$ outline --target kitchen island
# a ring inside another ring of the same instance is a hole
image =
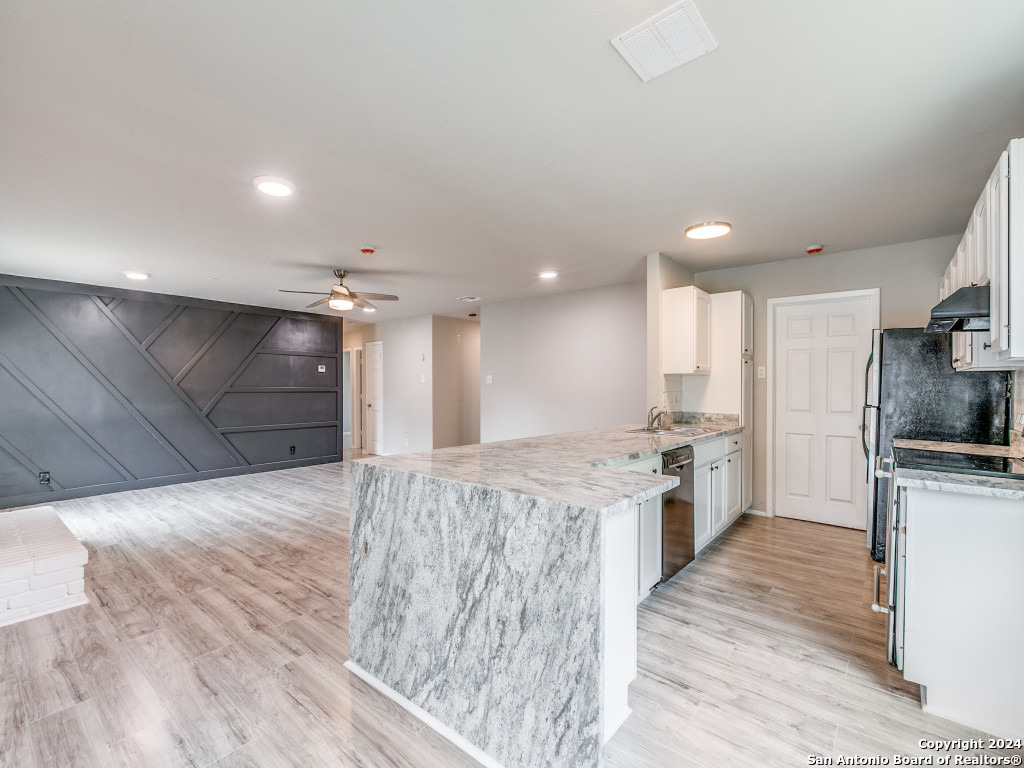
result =
[[[353,461],[350,532],[349,668],[425,720],[487,766],[600,766],[603,745],[629,714],[626,696],[635,672],[635,629],[636,505],[675,486],[677,479],[615,469],[668,449],[740,432],[735,425],[703,425],[694,434],[657,436],[630,434],[620,427]]]

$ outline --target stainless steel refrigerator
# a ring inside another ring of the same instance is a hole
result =
[[[956,372],[951,363],[951,335],[947,333],[925,333],[923,328],[899,328],[874,332],[873,352],[866,369],[867,386],[863,417],[864,452],[868,459],[868,542],[874,561],[885,562],[887,519],[888,478],[873,478],[876,456],[891,456],[894,438],[1005,445],[1008,438],[1010,403],[1010,374],[1004,371]]]

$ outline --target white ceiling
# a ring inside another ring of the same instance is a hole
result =
[[[658,250],[697,270],[797,257],[809,243],[824,243],[831,252],[958,233],[1002,147],[1024,131],[1024,3],[1013,0],[968,4],[946,0],[696,0],[719,45],[718,49],[645,85],[608,42],[670,4],[664,0],[517,0],[513,2],[260,0],[34,0],[0,5],[0,272],[121,287],[126,268],[152,272],[146,290],[296,309],[307,302],[275,289],[328,290],[333,267],[350,267],[352,289],[401,294],[401,302],[381,305],[377,320],[427,313],[464,315],[472,308],[453,299],[471,293],[488,302],[640,279],[643,254]],[[720,241],[690,242],[681,235],[687,225],[706,219],[731,220],[734,232]],[[252,176],[285,176],[299,187],[292,199],[269,199],[252,189]],[[558,268],[563,277],[544,285],[534,275],[540,268]],[[379,247],[372,258],[358,253],[364,243]]]

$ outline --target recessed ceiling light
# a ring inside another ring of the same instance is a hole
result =
[[[376,308],[366,307],[364,307],[363,310],[365,312],[369,312],[371,313],[376,311]]]
[[[455,298],[456,300],[470,303],[474,303],[479,302],[482,300],[480,297],[472,295],[466,295]]]
[[[559,272],[551,270],[543,271],[538,274],[539,277],[543,279],[552,279],[558,277]]]
[[[148,279],[152,276],[148,273],[137,271],[123,271],[124,276],[130,279],[135,280],[144,280]]]
[[[724,222],[704,222],[689,227],[685,230],[685,234],[688,238],[701,240],[715,238],[723,236],[727,234],[731,231],[731,224]]]
[[[253,185],[260,191],[267,195],[279,197],[290,196],[295,190],[295,185],[291,182],[282,178],[267,176],[257,176],[252,181]]]

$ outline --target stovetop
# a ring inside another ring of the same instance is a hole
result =
[[[934,451],[903,448],[893,448],[893,454],[898,468],[968,474],[1015,479],[1024,479],[1024,460],[1018,459],[971,454]]]

